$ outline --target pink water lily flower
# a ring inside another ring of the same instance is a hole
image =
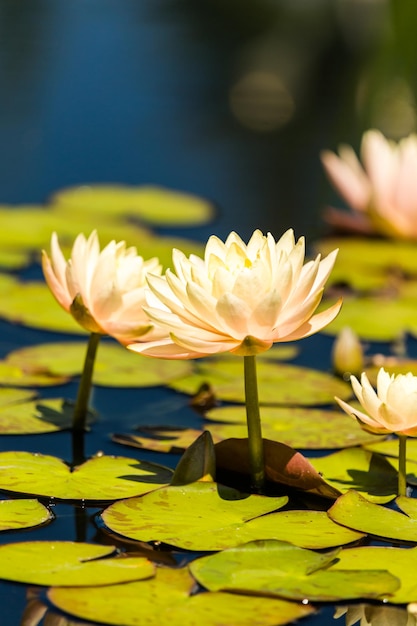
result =
[[[361,164],[352,148],[346,144],[339,147],[339,155],[327,150],[321,153],[321,159],[330,181],[342,197],[353,210],[351,214],[330,208],[325,215],[326,220],[334,226],[369,234],[373,232],[395,238],[417,239],[417,135],[413,134],[396,143],[386,139],[378,130],[369,130],[363,134],[361,146]]]
[[[405,374],[391,375],[381,368],[377,376],[377,390],[375,391],[371,385],[366,374],[362,373],[360,382],[355,376],[351,376],[351,382],[354,392],[364,411],[352,406],[338,398],[335,399],[344,411],[358,420],[363,429],[376,434],[396,433],[400,435],[417,436],[417,377],[410,373]]]
[[[162,269],[157,257],[146,261],[138,255],[135,247],[127,247],[124,241],[118,242],[112,241],[101,250],[97,233],[93,231],[87,240],[83,234],[78,235],[74,242],[69,260],[65,259],[59,244],[57,234],[52,234],[50,257],[44,250],[42,254],[42,268],[47,283],[56,300],[88,332],[111,335],[123,343],[137,339],[146,334],[150,337],[159,337],[164,333],[152,331],[153,325],[141,307],[145,302],[146,275],[150,272],[156,275],[161,273]]]
[[[257,229],[247,244],[233,231],[224,242],[214,235],[210,237],[206,246],[204,258],[192,255],[188,258],[179,250],[173,250],[173,263],[175,271],[168,270],[164,276],[148,275],[149,292],[146,311],[152,321],[169,333],[169,338],[144,344],[134,343],[127,347],[148,356],[176,359],[195,358],[229,351],[242,356],[254,355],[268,349],[276,342],[284,342],[301,339],[319,331],[335,318],[341,307],[340,301],[320,313],[315,312],[322,298],[324,287],[335,262],[337,249],[321,260],[320,255],[305,264],[305,245],[304,237],[295,242],[293,230],[289,230],[276,242],[270,232],[265,236]]]

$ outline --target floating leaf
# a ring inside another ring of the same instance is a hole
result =
[[[185,451],[203,432],[202,430],[192,429],[179,429],[175,427],[144,427],[139,429],[146,434],[146,436],[123,434],[116,434],[112,436],[113,441],[124,445],[158,452],[179,454]],[[213,436],[214,443],[221,440]]]
[[[381,456],[360,448],[351,448],[334,453],[324,457],[310,458],[309,460],[325,481],[343,493],[351,489],[358,491],[364,495],[370,501],[383,503],[392,500],[397,492],[398,482],[397,471],[389,461]]]
[[[134,353],[123,347],[119,344],[102,341],[99,347],[94,367],[93,380],[94,384],[110,387],[145,387],[165,384],[168,381],[186,375],[192,371],[192,364],[188,361],[171,361],[160,359],[149,359]],[[87,346],[86,342],[64,342],[43,344],[21,348],[10,353],[7,358],[7,362],[11,364],[22,365],[30,372],[43,371],[49,372],[51,376],[60,376],[67,377],[81,374]]]
[[[332,519],[338,523],[358,531],[390,539],[405,541],[417,541],[417,518],[411,518],[406,515],[371,502],[355,491],[351,490],[339,498],[329,510],[328,514]]]
[[[3,387],[0,387],[0,408],[15,404],[20,402],[24,402],[31,399],[35,398],[37,394],[35,390],[19,389]]]
[[[339,550],[324,554],[320,554],[294,546],[288,543],[270,540],[253,542],[198,559],[190,564],[190,570],[199,583],[211,591],[232,591],[242,593],[267,594],[293,600],[326,601],[336,601],[344,599],[367,598],[379,598],[395,591],[399,586],[399,580],[382,567],[378,571],[374,568],[362,571],[348,571],[328,569],[335,561]]]
[[[413,601],[417,600],[417,585],[415,573],[417,566],[417,548],[415,547],[408,549],[393,547],[377,546],[365,546],[358,548],[351,548],[342,550],[339,554],[338,562],[334,564],[333,569],[354,570],[366,570],[371,564],[373,568],[380,569],[386,569],[392,574],[400,580],[401,584],[399,588],[387,596],[387,600],[392,603],[404,604]]]
[[[104,588],[70,589],[55,587],[48,591],[48,599],[59,609],[83,619],[87,619],[117,626],[160,626],[165,623],[174,626],[216,626],[230,624],[239,624],[239,626],[281,626],[308,615],[315,611],[312,607],[272,598],[263,598],[223,593],[203,593],[193,594],[195,582],[187,570],[158,568],[156,577],[149,580]]]
[[[182,486],[169,486],[137,498],[123,500],[108,507],[102,514],[102,519],[108,528],[123,536],[141,541],[160,541],[189,550],[218,550],[253,539],[245,530],[246,523],[253,518],[275,510],[285,505],[288,497],[271,497],[243,494],[234,489],[214,483],[200,481]]]
[[[23,363],[22,366],[10,363],[6,360],[0,360],[0,384],[10,386],[18,387],[22,386],[26,387],[33,386],[44,387],[57,385],[61,385],[69,381],[67,378],[62,376],[56,375],[43,371],[28,371]]]
[[[70,428],[72,424],[74,407],[62,399],[45,399],[0,406],[0,435],[33,434],[54,432]]]
[[[344,527],[332,521],[324,511],[292,510],[288,511],[281,511],[262,516],[250,521],[246,526],[248,541],[252,539],[274,539],[288,542],[299,547],[313,549],[326,549],[351,543],[362,539],[366,534]]]
[[[114,552],[114,546],[101,546],[78,542],[52,541],[28,541],[30,542],[14,543],[0,546],[0,578],[28,584],[41,585],[79,586],[104,585],[109,585],[148,578],[154,575],[154,565],[142,557],[132,557],[126,558],[110,557]]]
[[[351,388],[348,384],[333,376],[316,370],[285,364],[280,364],[259,359],[257,369],[260,404],[312,405],[333,403],[335,395],[346,399],[351,396]],[[240,359],[232,356],[215,358],[205,361],[196,363],[196,371],[194,375],[179,379],[168,385],[178,391],[192,395],[205,383],[209,383],[212,387],[217,398],[232,402],[245,402],[243,378],[243,365]]]
[[[82,212],[86,211],[93,214],[118,216],[122,215],[133,216],[153,224],[168,226],[205,224],[213,218],[213,208],[211,204],[198,196],[155,186],[146,186],[108,185],[96,184],[68,188],[54,194],[52,201],[56,207],[70,209],[71,211]]]
[[[159,465],[122,457],[97,456],[76,467],[71,471],[68,465],[56,457],[26,452],[0,452],[0,489],[13,492],[66,500],[109,501],[134,496],[148,492],[170,482],[172,475],[172,470]]]
[[[295,448],[308,449],[328,449],[343,448],[373,442],[375,437],[360,428],[358,424],[352,419],[346,419],[346,415],[340,411],[293,407],[276,407],[264,406],[261,411],[262,429],[264,438],[279,441]],[[204,426],[218,439],[247,437],[246,414],[243,406],[223,406],[209,410],[204,416],[207,419],[223,423],[208,424]]]
[[[53,516],[50,510],[35,499],[21,499],[17,500],[0,500],[0,531],[25,529],[44,524],[52,520]]]
[[[322,331],[327,334],[337,335],[345,326],[351,327],[362,339],[372,341],[393,341],[400,335],[407,331],[415,335],[417,334],[417,325],[415,313],[415,298],[400,298],[394,299],[380,298],[360,297],[352,299],[345,298],[340,315]],[[328,306],[330,302],[323,303]]]
[[[265,475],[268,480],[322,496],[334,499],[340,495],[340,491],[326,483],[307,458],[292,448],[282,443],[263,439]],[[229,439],[216,444],[215,449],[218,468],[243,474],[250,475],[250,469],[248,439]]]

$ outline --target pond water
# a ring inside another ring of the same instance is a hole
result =
[[[230,92],[246,53],[262,40],[267,48],[271,39],[268,3],[259,3],[259,12],[254,16],[248,3],[201,3],[200,8],[185,0],[71,0],[0,0],[0,204],[41,204],[60,188],[87,183],[155,184],[191,192],[210,199],[219,210],[214,224],[176,232],[204,242],[212,231],[222,237],[235,229],[245,239],[256,227],[278,235],[290,226],[300,235],[315,236],[324,231],[319,212],[330,192],[324,182],[317,154],[321,148],[333,145],[334,128],[341,122],[340,103],[341,91],[340,70],[351,63],[347,43],[334,34],[334,17],[326,2],[316,3],[319,12],[310,29],[311,56],[295,38],[284,42],[299,74],[294,86],[298,109],[286,125],[261,133],[239,123],[230,108]],[[86,438],[86,456],[101,452],[135,457],[136,451],[111,442],[111,433],[132,431],[138,424],[162,424],[201,427],[201,418],[190,408],[187,397],[164,388],[115,390],[95,387],[92,402],[100,417]],[[97,508],[80,509],[63,503],[52,507],[57,518],[49,525],[23,533],[2,533],[0,542],[43,539],[96,540],[98,531],[92,520]],[[0,450],[26,450],[71,459],[71,441],[68,431],[49,435],[1,437]],[[0,357],[17,347],[62,339],[60,335],[0,322]],[[18,626],[26,600],[26,586],[1,582],[0,586],[1,626]],[[320,336],[303,341],[297,363],[329,370],[332,338]],[[324,607],[319,614],[303,621],[307,626],[333,624],[333,607]],[[179,457],[143,451],[140,458],[174,467]],[[77,383],[42,391],[42,397],[62,396],[75,398]],[[288,2],[276,3],[279,16],[294,25]],[[38,266],[23,274],[25,278],[41,277]],[[273,52],[286,61],[280,45],[273,45]],[[348,134],[355,125],[346,120],[345,130]],[[308,16],[299,22],[303,33]]]

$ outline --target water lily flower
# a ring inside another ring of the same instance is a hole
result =
[[[382,133],[376,130],[368,130],[363,136],[360,149],[362,165],[351,146],[345,145],[340,146],[338,155],[328,150],[321,152],[321,159],[326,172],[332,184],[342,197],[353,210],[351,214],[330,208],[325,215],[326,220],[334,226],[370,234],[375,233],[394,238],[417,239],[417,178],[415,174],[417,170],[417,135],[412,134],[396,143],[385,138]]]
[[[165,276],[147,275],[151,293],[147,295],[148,305],[145,309],[150,319],[168,332],[169,336],[158,341],[132,344],[128,348],[148,356],[176,359],[196,358],[229,351],[238,355],[254,355],[269,349],[274,343],[298,340],[316,333],[330,323],[337,315],[341,307],[341,300],[320,313],[315,312],[322,298],[324,287],[335,262],[337,249],[323,259],[319,256],[305,264],[305,244],[303,236],[296,242],[291,228],[276,242],[271,234],[264,236],[259,229],[255,231],[247,244],[233,231],[223,243],[217,236],[210,236],[203,259],[192,254],[188,259],[180,250],[173,250],[173,264],[176,271],[167,270]]]
[[[93,231],[87,239],[83,234],[78,235],[74,242],[69,260],[65,259],[59,244],[57,234],[52,233],[50,257],[44,250],[42,254],[42,266],[45,279],[57,302],[85,329],[93,333],[106,334],[113,336],[123,343],[138,338],[152,330],[153,325],[142,309],[145,299],[146,276],[150,272],[160,275],[162,268],[157,258],[146,260],[139,256],[135,247],[127,247],[124,241],[118,242],[112,241],[101,250],[97,233]]]
[[[320,313],[315,312],[322,298],[324,286],[335,262],[337,249],[322,260],[320,255],[305,264],[305,248],[304,237],[295,242],[293,230],[289,230],[276,242],[271,233],[265,236],[257,229],[247,244],[233,231],[223,243],[216,235],[209,238],[203,259],[192,254],[188,259],[180,250],[173,250],[173,263],[175,271],[167,270],[165,276],[148,275],[149,292],[146,312],[150,318],[170,335],[157,341],[130,344],[128,348],[148,356],[175,359],[196,358],[229,351],[244,357],[244,373],[247,423],[252,486],[260,491],[264,480],[263,443],[261,431],[256,373],[255,355],[268,349],[276,342],[286,342],[306,337],[320,330],[335,318],[341,307],[340,301]]]
[[[125,242],[112,241],[101,250],[97,233],[93,231],[87,239],[82,233],[76,237],[68,262],[64,257],[56,233],[52,233],[50,257],[44,250],[42,254],[42,266],[45,279],[56,300],[82,327],[90,332],[86,355],[73,416],[73,449],[74,463],[81,462],[83,458],[83,438],[94,365],[97,349],[102,334],[110,334],[122,343],[140,339],[145,335],[159,337],[164,334],[160,329],[154,330],[152,324],[142,308],[145,298],[146,274],[151,271],[156,275],[160,274],[162,269],[157,258],[146,261],[137,254],[136,248],[132,247],[127,248]]]
[[[417,377],[410,372],[406,374],[390,375],[381,367],[377,376],[377,387],[375,391],[370,383],[366,373],[362,373],[360,382],[355,376],[351,376],[352,388],[364,411],[353,406],[338,398],[336,400],[342,409],[347,413],[357,419],[364,430],[376,434],[394,433],[398,435],[400,444],[399,463],[399,495],[406,495],[405,458],[405,449],[407,436],[417,437]]]

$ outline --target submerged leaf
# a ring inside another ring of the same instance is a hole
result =
[[[344,599],[365,598],[378,598],[386,596],[396,590],[400,585],[399,580],[383,567],[378,570],[374,568],[362,571],[352,571],[334,570],[330,567],[335,561],[339,551],[335,550],[326,554],[321,554],[300,548],[284,542],[270,540],[252,542],[195,560],[190,565],[190,570],[200,584],[212,591],[222,590],[243,593],[266,594],[293,600],[326,601],[336,601]]]
[[[48,591],[48,598],[56,607],[82,619],[89,619],[116,626],[160,626],[165,623],[174,626],[217,626],[229,624],[239,624],[239,626],[281,626],[292,623],[297,619],[308,615],[315,611],[312,607],[272,598],[264,598],[224,593],[204,593],[192,594],[196,583],[186,569],[170,569],[158,568],[156,577],[149,580],[104,588],[70,589],[55,587]]]

